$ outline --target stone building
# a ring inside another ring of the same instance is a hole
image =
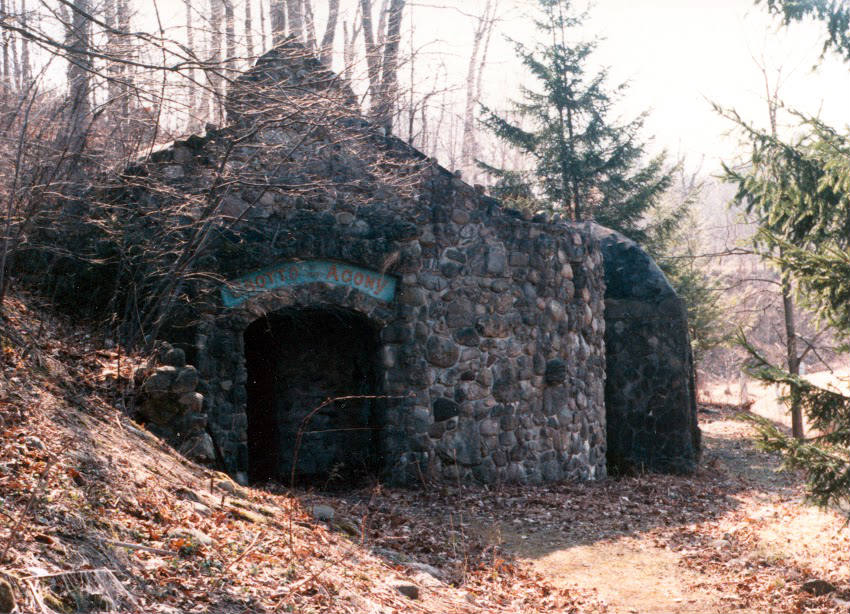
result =
[[[610,417],[606,434],[605,273],[598,229],[509,210],[394,137],[381,135],[353,110],[351,93],[329,72],[292,45],[270,51],[234,85],[228,99],[228,125],[163,148],[104,188],[98,197],[110,203],[130,203],[140,218],[162,217],[166,224],[205,224],[203,267],[219,276],[185,284],[185,301],[165,335],[175,347],[141,387],[140,418],[191,456],[220,463],[232,474],[254,480],[303,480],[319,485],[349,483],[376,473],[389,483],[412,484],[431,479],[470,480],[486,483],[599,479],[606,475],[606,440],[612,440]],[[689,385],[689,362],[648,385]],[[696,408],[680,405],[676,411],[693,416],[673,426],[692,438]],[[621,382],[638,375],[609,361],[607,367]],[[629,442],[644,442],[644,430],[663,424],[642,422]],[[699,449],[675,450],[668,451],[692,464]],[[641,348],[641,360],[656,347],[659,361],[665,345]],[[682,349],[688,332],[676,331]],[[655,467],[651,454],[644,466]]]
[[[613,231],[595,225],[592,232],[602,248],[605,273],[606,371],[605,398],[607,414],[607,456],[609,469],[621,473],[649,470],[671,473],[690,473],[695,470],[700,450],[700,431],[698,427],[693,363],[688,331],[686,307],[671,287],[660,269],[636,243]]]

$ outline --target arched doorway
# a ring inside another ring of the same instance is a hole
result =
[[[300,430],[300,443],[297,447],[296,484],[322,488],[356,485],[381,469],[380,449],[381,403],[376,399],[354,399],[334,401],[314,412],[326,400],[339,397],[379,395],[381,381],[378,363],[378,330],[367,318],[356,312],[340,309],[301,309],[291,308],[272,313],[252,323],[244,332],[247,379],[247,422],[249,475],[252,481],[279,481],[289,485]]]

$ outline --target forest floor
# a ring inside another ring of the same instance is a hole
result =
[[[501,531],[503,547],[523,559],[558,586],[568,583],[584,590],[593,589],[610,612],[777,612],[850,611],[850,540],[839,515],[804,503],[801,476],[780,471],[780,459],[754,449],[750,424],[742,420],[738,408],[725,406],[703,406],[700,415],[705,455],[697,479],[650,476],[612,481],[613,492],[603,485],[604,497],[589,504],[598,512],[555,515],[532,533],[527,525],[516,523]],[[823,585],[819,580],[844,589],[818,599],[811,594]]]
[[[92,343],[91,332],[74,327],[18,298],[0,326],[0,613],[13,603],[19,612],[309,612],[850,612],[850,533],[839,514],[806,505],[801,476],[780,471],[778,458],[755,450],[749,426],[730,405],[702,406],[700,416],[705,446],[699,472],[693,476],[642,475],[591,483],[487,488],[433,483],[411,491],[377,486],[339,494],[241,487],[222,474],[186,461],[122,412],[137,361]]]

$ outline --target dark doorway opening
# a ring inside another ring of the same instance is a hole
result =
[[[273,481],[289,484],[299,431],[302,437],[298,446],[295,476],[297,485],[334,488],[359,486],[382,469],[380,450],[381,402],[377,399],[353,399],[330,402],[306,421],[307,416],[328,399],[345,396],[381,394],[378,361],[378,331],[367,318],[354,312],[336,309],[285,309],[251,323],[244,334],[247,375],[247,420],[249,475],[253,482]]]

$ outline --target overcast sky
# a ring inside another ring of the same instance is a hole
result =
[[[722,137],[729,124],[711,109],[709,101],[737,109],[741,115],[763,125],[767,123],[764,79],[758,64],[765,66],[773,86],[781,69],[780,96],[788,105],[844,127],[850,120],[850,66],[829,54],[816,71],[811,70],[821,57],[824,29],[820,23],[794,24],[785,29],[760,6],[754,7],[747,0],[599,0],[593,24],[608,39],[600,48],[600,55],[615,73],[632,82],[631,95],[636,106],[647,105],[654,110],[646,125],[671,152],[681,149],[689,158],[705,154],[707,167],[714,166],[717,158],[733,155],[737,149],[736,140]]]
[[[654,148],[665,148],[674,156],[684,154],[693,168],[704,157],[703,170],[716,172],[719,159],[731,159],[739,150],[735,137],[724,136],[731,124],[711,110],[711,101],[736,109],[742,116],[760,124],[766,123],[765,84],[758,63],[764,64],[773,83],[782,69],[780,96],[788,105],[811,114],[816,114],[840,128],[850,123],[850,66],[829,55],[815,71],[811,70],[821,55],[824,27],[819,23],[794,24],[787,28],[780,27],[778,20],[768,15],[763,5],[755,7],[750,0],[596,0],[586,30],[602,37],[596,57],[599,63],[610,67],[612,84],[624,81],[631,83],[624,100],[625,113],[635,114],[643,110],[651,110],[646,123],[646,136],[655,136]],[[518,0],[501,27],[516,37],[533,35],[533,29],[519,26],[519,15],[535,2]],[[488,79],[491,96],[508,89],[511,79],[504,80],[505,72],[495,65]],[[505,53],[510,49],[499,43],[497,55],[509,66]],[[479,2],[465,2],[467,11]]]
[[[760,124],[766,123],[765,87],[758,63],[765,65],[773,83],[782,69],[781,98],[790,106],[821,117],[839,128],[850,123],[850,66],[829,55],[814,72],[820,56],[824,33],[822,24],[815,22],[781,27],[777,19],[768,15],[763,4],[755,7],[752,0],[595,0],[586,29],[588,34],[602,37],[594,60],[610,68],[612,86],[626,80],[630,85],[623,102],[623,115],[632,116],[649,109],[645,137],[654,137],[653,152],[664,148],[674,157],[685,155],[692,169],[701,164],[706,174],[718,171],[720,159],[730,160],[739,152],[735,137],[724,136],[731,124],[711,110],[711,101],[737,110],[743,117]],[[403,27],[407,42],[412,24],[417,55],[417,87],[428,89],[432,73],[444,70],[459,87],[465,79],[473,29],[473,16],[482,12],[484,0],[408,0]],[[500,0],[502,20],[492,40],[484,97],[491,107],[503,104],[506,96],[517,95],[519,83],[529,83],[506,36],[529,43],[536,34],[528,17],[537,0]],[[170,14],[164,22],[178,37],[182,31],[182,2],[170,0],[161,9]],[[340,21],[352,21],[356,0],[342,0]],[[318,27],[324,28],[326,2],[314,0]],[[141,16],[151,11],[145,0],[136,0]],[[457,101],[461,103],[463,91],[456,92]]]

